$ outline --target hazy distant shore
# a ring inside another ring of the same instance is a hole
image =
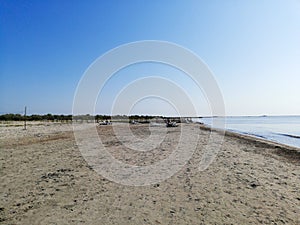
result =
[[[300,205],[300,154],[299,149],[248,136],[230,132],[226,132],[223,145],[215,160],[206,171],[199,172],[198,166],[210,133],[210,128],[197,124],[187,124],[183,123],[178,127],[167,129],[167,138],[160,148],[154,150],[152,159],[145,153],[128,152],[114,135],[111,126],[97,126],[99,134],[114,157],[129,164],[134,163],[141,165],[148,164],[155,160],[159,160],[172,152],[180,134],[180,127],[184,126],[190,132],[199,131],[200,135],[197,148],[191,160],[176,174],[162,183],[144,187],[123,186],[105,179],[92,170],[83,158],[74,139],[71,123],[29,122],[27,131],[22,129],[22,123],[15,122],[7,126],[0,126],[0,143],[1,173],[0,224],[9,224],[125,224],[245,224],[256,223],[299,224]],[[130,126],[133,133],[142,137],[149,134],[148,124],[139,124]]]

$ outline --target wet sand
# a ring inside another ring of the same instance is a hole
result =
[[[40,225],[45,224],[182,224],[300,224],[300,153],[298,149],[285,146],[233,133],[226,133],[223,145],[214,162],[205,171],[199,172],[198,166],[210,133],[209,129],[196,124],[182,124],[178,127],[168,129],[167,137],[155,154],[149,155],[149,152],[138,153],[128,151],[113,134],[112,126],[104,126],[98,127],[98,131],[106,146],[114,157],[129,164],[140,165],[146,165],[162,159],[168,156],[178,141],[181,126],[185,126],[193,132],[199,130],[200,136],[197,148],[189,162],[178,172],[168,179],[160,183],[141,187],[120,185],[109,180],[96,173],[87,163],[82,156],[75,141],[71,124],[34,123],[28,125],[28,130],[24,131],[21,126],[0,126],[0,191],[0,224]],[[148,125],[132,125],[132,132],[136,135],[141,137],[149,135]]]

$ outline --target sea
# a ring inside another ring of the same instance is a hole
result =
[[[200,118],[199,121],[209,126],[216,128],[221,128],[216,126],[212,126],[213,119],[218,120],[225,120],[225,129],[229,131],[252,136],[291,146],[300,148],[300,116],[234,116],[230,117],[208,117]]]

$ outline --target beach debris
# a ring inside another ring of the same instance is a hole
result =
[[[62,178],[63,176],[66,177],[70,177],[72,180],[74,177],[74,175],[68,173],[74,170],[70,169],[65,169],[61,168],[63,169],[59,169],[54,172],[49,172],[41,176],[41,180],[39,182],[43,181],[44,180],[48,182],[49,179],[50,181],[50,179],[55,181],[58,182],[58,180]]]
[[[178,125],[175,121],[171,121],[168,117],[165,121],[166,125],[166,127],[178,127]]]
[[[73,207],[76,205],[71,203],[69,204],[67,204],[62,207],[67,210],[73,211]]]
[[[175,209],[170,209],[170,213],[173,214],[177,213],[176,212]]]
[[[130,124],[135,125],[133,124],[137,124],[140,123],[134,120],[132,120],[131,119]]]
[[[97,124],[99,125],[110,125],[113,123],[111,121],[105,120],[106,121],[102,121]]]
[[[253,182],[249,182],[251,183],[249,184],[251,188],[255,188],[261,185],[257,184],[259,183],[255,181],[251,181]]]

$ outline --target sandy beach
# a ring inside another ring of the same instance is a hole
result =
[[[81,155],[74,137],[71,124],[49,123],[30,123],[26,131],[16,124],[1,124],[0,129],[0,224],[41,225],[68,224],[200,224],[300,224],[300,153],[299,149],[227,132],[222,147],[213,163],[205,171],[199,172],[198,166],[210,133],[209,129],[197,124],[183,124],[167,130],[167,137],[159,148],[155,149],[150,158],[150,152],[129,152],[115,136],[111,126],[101,126],[97,128],[100,136],[105,141],[105,145],[114,157],[129,164],[142,165],[150,164],[165,157],[172,152],[173,147],[177,144],[181,126],[191,130],[200,132],[199,142],[193,156],[184,167],[170,178],[160,183],[148,186],[126,186],[115,183],[103,177],[94,171]],[[136,135],[141,137],[149,135],[148,124],[142,125],[132,125],[132,132]]]

